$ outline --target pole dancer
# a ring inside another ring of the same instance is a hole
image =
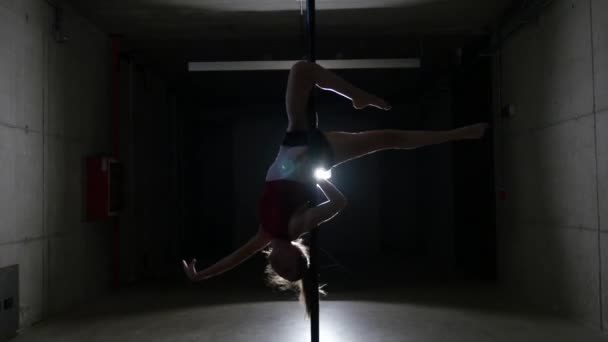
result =
[[[228,271],[258,252],[269,246],[264,252],[269,263],[265,270],[268,284],[283,290],[294,290],[306,308],[307,317],[311,318],[311,342],[319,342],[319,294],[325,293],[318,285],[318,270],[316,266],[316,253],[318,249],[317,227],[335,217],[348,204],[345,196],[327,179],[313,177],[314,170],[320,167],[328,170],[345,162],[383,150],[400,149],[410,149],[464,139],[480,139],[489,125],[482,123],[445,131],[376,130],[355,133],[343,132],[322,132],[317,127],[318,121],[311,92],[315,86],[323,90],[331,91],[352,101],[353,108],[360,109],[370,106],[383,110],[390,110],[391,106],[382,99],[355,86],[315,63],[315,0],[307,0],[308,62],[298,62],[291,68],[287,82],[286,105],[288,126],[277,157],[268,170],[262,195],[258,207],[260,223],[257,234],[235,252],[202,271],[196,271],[196,258],[189,263],[182,259],[185,274],[193,281],[201,281]],[[312,254],[303,243],[302,236],[311,232]],[[317,200],[317,187],[327,200],[319,204]]]
[[[288,122],[286,133],[275,160],[269,168],[258,209],[260,222],[258,232],[242,247],[213,265],[201,271],[196,270],[196,258],[190,262],[182,261],[185,273],[192,281],[201,281],[228,271],[263,249],[270,247],[265,253],[269,262],[266,271],[270,284],[282,289],[296,290],[302,303],[310,310],[310,298],[318,298],[319,288],[311,286],[304,275],[309,267],[309,251],[302,243],[301,237],[334,217],[346,207],[347,201],[343,194],[327,179],[314,180],[313,171],[320,165],[327,165],[328,170],[343,163],[383,150],[405,150],[465,139],[480,139],[489,125],[481,123],[445,131],[375,130],[353,133],[337,131],[323,132],[309,124],[307,103],[313,87],[332,92],[351,100],[354,108],[361,109],[369,106],[388,111],[392,107],[382,99],[351,84],[332,72],[315,63],[302,61],[295,64],[290,71],[287,84],[286,107]],[[311,191],[315,185],[327,199],[323,203],[309,207],[316,194]]]

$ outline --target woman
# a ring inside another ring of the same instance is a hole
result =
[[[411,149],[423,146],[464,139],[477,139],[482,137],[488,125],[483,123],[446,131],[373,130],[359,133],[331,132],[324,133],[309,125],[307,106],[311,90],[315,85],[324,90],[332,91],[351,100],[355,108],[360,109],[370,106],[383,110],[392,109],[385,101],[350,84],[335,74],[314,63],[298,62],[292,68],[289,75],[286,98],[288,121],[287,132],[276,159],[268,171],[262,197],[259,204],[260,225],[257,234],[238,250],[205,270],[196,271],[196,258],[189,263],[183,262],[184,271],[192,281],[199,281],[220,274],[236,266],[259,251],[270,245],[270,249],[266,252],[269,262],[266,270],[270,283],[282,289],[293,289],[300,293],[300,300],[308,305],[306,298],[313,298],[317,289],[311,288],[304,276],[309,264],[308,251],[299,238],[305,233],[336,216],[347,205],[346,197],[327,180],[319,180],[317,185],[328,201],[313,207],[308,206],[315,193],[313,170],[322,164],[327,169],[353,159],[378,151],[390,149]]]

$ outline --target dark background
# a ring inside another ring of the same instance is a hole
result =
[[[135,111],[150,127],[135,130],[136,149],[154,151],[136,161],[138,226],[145,239],[138,278],[185,280],[178,263],[183,259],[198,258],[200,267],[209,266],[245,243],[258,230],[257,205],[267,169],[275,157],[287,124],[284,99],[288,71],[256,71],[252,72],[214,72],[185,74],[167,87],[161,105],[146,100],[145,107]],[[465,141],[404,151],[385,151],[336,167],[332,180],[349,198],[349,206],[331,222],[321,226],[321,279],[336,282],[344,279],[395,278],[448,281],[455,279],[495,280],[495,231],[492,156],[492,129],[481,141]],[[482,41],[458,57],[452,49],[427,50],[420,69],[398,70],[339,70],[338,74],[358,86],[386,99],[394,108],[388,112],[373,109],[353,110],[350,101],[332,93],[317,91],[317,108],[321,130],[361,131],[370,129],[443,130],[483,121],[491,123],[490,61],[478,55]],[[260,253],[223,279],[245,279],[253,274],[261,280],[264,258]],[[134,88],[142,88],[142,100],[153,96],[154,78],[142,69]],[[167,111],[175,110],[175,116],[167,119]]]

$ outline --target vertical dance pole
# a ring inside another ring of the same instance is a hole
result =
[[[313,288],[315,289],[315,297],[312,303],[310,316],[311,320],[311,342],[319,342],[319,295],[318,290],[319,286],[318,271],[318,229],[312,229],[310,239],[310,267],[309,274]],[[316,62],[315,47],[315,0],[307,0],[307,45],[308,60],[311,62]],[[314,85],[310,95],[310,100],[308,108],[309,126],[313,129],[317,128],[317,118],[314,103],[314,92],[316,87]],[[315,199],[314,205],[318,204],[318,199]],[[315,191],[316,193],[316,183],[315,186]]]
[[[308,44],[307,48],[308,56],[308,60],[311,62],[316,62],[316,57],[315,48],[316,50],[315,41],[315,0],[307,0],[307,30],[308,38],[307,42]],[[314,113],[314,107],[312,111]]]

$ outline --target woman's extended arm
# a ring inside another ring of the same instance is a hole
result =
[[[247,243],[231,254],[209,267],[201,271],[197,272],[195,267],[196,259],[193,259],[189,264],[184,260],[182,260],[184,269],[189,278],[194,281],[200,281],[223,273],[235,267],[265,247],[270,243],[270,239],[260,229],[256,235],[250,239]]]

